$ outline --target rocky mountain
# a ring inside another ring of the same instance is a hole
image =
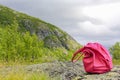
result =
[[[55,47],[60,48],[58,47],[63,48],[64,48],[68,50],[73,49],[75,49],[80,46],[72,37],[65,32],[60,29],[54,25],[51,24],[46,22],[34,17],[28,15],[23,13],[21,13],[17,11],[11,9],[7,7],[0,5],[0,26],[11,26],[13,24],[17,24],[18,26],[18,31],[23,33],[27,31],[29,31],[31,35],[34,34],[36,34],[38,36],[39,40],[45,41],[44,42],[44,46],[48,48],[57,48]]]

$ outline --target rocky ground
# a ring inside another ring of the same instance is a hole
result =
[[[48,63],[36,64],[32,65],[12,67],[4,67],[0,69],[0,73],[5,74],[3,73],[9,72],[13,68],[17,70],[22,67],[24,70],[25,71],[29,73],[32,72],[43,72],[43,71],[48,73],[51,77],[56,77],[56,76],[61,78],[63,80],[120,80],[120,66],[115,65],[111,71],[107,73],[101,74],[89,74],[85,72],[83,66],[82,62],[78,62],[74,63],[70,62],[62,62],[54,61],[56,62]]]

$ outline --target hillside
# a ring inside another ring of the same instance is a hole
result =
[[[44,47],[51,48],[61,48],[61,47],[66,49],[68,50],[75,49],[80,46],[72,37],[65,32],[60,29],[57,27],[51,24],[46,22],[34,17],[28,15],[23,13],[18,12],[7,7],[5,7],[1,5],[0,6],[0,26],[9,26],[7,25],[11,26],[13,24],[17,24],[18,26],[18,28],[19,32],[23,32],[21,33],[28,31],[29,31],[31,35],[34,34],[36,34],[38,36],[39,40],[45,41],[44,42]]]
[[[74,51],[80,47],[82,46],[79,44],[69,35],[68,34],[57,27],[51,24],[34,17],[28,15],[11,9],[7,7],[0,5],[0,62],[4,63],[5,62],[15,62],[26,63],[28,62],[33,63],[37,62],[41,63],[45,62],[49,62],[57,60],[63,61],[70,60],[72,55]]]

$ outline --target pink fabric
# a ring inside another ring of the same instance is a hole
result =
[[[91,73],[103,73],[107,72],[111,70],[113,66],[112,61],[112,59],[107,49],[104,48],[101,44],[97,43],[89,43],[86,45],[85,46],[74,53],[72,58],[72,62],[76,62],[80,57],[79,56],[76,60],[75,58],[77,54],[81,54],[82,55],[83,54],[84,55],[83,60],[84,67],[86,72]]]

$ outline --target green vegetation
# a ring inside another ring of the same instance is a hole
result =
[[[110,52],[112,55],[113,59],[113,63],[118,65],[119,63],[120,65],[120,42],[116,42],[115,45],[114,45],[110,48]]]
[[[44,47],[51,48],[58,47],[56,48],[60,47],[58,48],[64,48],[68,50],[75,49],[79,47],[80,45],[73,39],[68,34],[57,27],[51,24],[46,22],[34,17],[28,15],[23,13],[18,12],[7,7],[1,6],[0,4],[0,27],[11,26],[12,28],[13,24],[16,24],[18,29],[18,32],[23,33],[23,34],[27,32],[29,32],[30,35],[35,35],[37,36],[39,40],[43,41],[44,44],[46,44],[48,45],[44,45]],[[49,38],[50,38],[50,41],[53,42],[55,43],[53,44],[48,44],[49,43],[47,42]],[[53,37],[54,38],[51,38],[49,37]],[[76,45],[73,45],[74,44]]]
[[[22,71],[17,72],[17,73],[13,71],[12,71],[5,75],[0,75],[0,80],[59,80],[61,79],[57,77],[55,78],[48,77],[50,76],[48,74],[43,72],[39,73],[27,73],[22,70]]]
[[[29,63],[37,63],[37,62],[41,63],[46,62],[50,62],[56,60],[62,60],[60,61],[70,60],[73,52],[75,49],[80,47],[80,45],[66,33],[57,27],[51,24],[34,17],[28,16],[27,14],[21,13],[4,6],[0,5],[0,62],[16,62],[24,63],[22,62]]]
[[[31,62],[35,63],[37,62],[41,63],[44,62],[48,62],[56,60],[61,60],[63,61],[68,60],[70,59],[72,55],[72,51],[69,51],[63,48],[53,48],[51,49],[44,47],[44,42],[39,40],[37,36],[35,34],[31,35],[30,34],[29,32],[22,33],[18,32],[16,25],[17,26],[16,24],[12,24],[14,25],[4,27],[3,29],[1,26],[0,31],[0,61],[3,62]]]

